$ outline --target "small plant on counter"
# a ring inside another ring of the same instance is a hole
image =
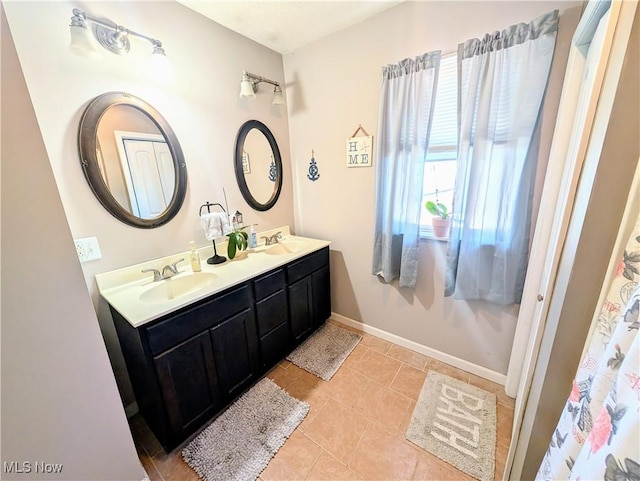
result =
[[[235,228],[231,233],[227,234],[228,239],[227,248],[228,259],[233,259],[238,251],[241,251],[246,249],[248,245],[248,233],[243,230],[249,226],[244,226],[246,227]]]

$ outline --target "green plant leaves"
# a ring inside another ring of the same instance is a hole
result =
[[[235,230],[227,235],[228,239],[227,248],[227,254],[229,259],[233,259],[235,256],[237,251],[245,250],[248,246],[248,234],[244,231],[245,227]]]
[[[425,203],[425,207],[432,215],[441,217],[442,219],[446,219],[449,217],[449,213],[448,209],[444,204],[431,201],[428,201]]]

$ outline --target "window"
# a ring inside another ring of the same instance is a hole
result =
[[[423,205],[429,200],[436,201],[436,193],[437,200],[451,210],[452,205],[457,163],[458,124],[457,119],[457,55],[453,53],[442,57],[436,92],[436,97],[428,152],[424,171],[422,207],[420,220],[422,237],[433,238],[431,223],[432,216]]]

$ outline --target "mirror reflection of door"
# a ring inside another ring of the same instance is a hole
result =
[[[172,157],[165,138],[150,117],[134,107],[126,105],[118,105],[107,109],[101,118],[97,130],[97,157],[102,160],[100,168],[105,184],[118,203],[132,214],[143,219],[153,219],[161,215],[167,208],[174,194],[176,174]]]
[[[160,135],[131,132],[114,131],[120,154],[120,158],[129,200],[133,214],[142,218],[155,218],[162,214],[168,206],[172,198],[175,185],[175,174],[173,162],[170,151],[164,138]]]
[[[243,144],[244,150],[251,162],[249,172],[245,171],[245,180],[251,194],[257,202],[264,204],[271,198],[275,189],[275,180],[270,179],[271,169],[271,165],[273,161],[273,153],[267,137],[259,130],[253,127],[246,136]]]

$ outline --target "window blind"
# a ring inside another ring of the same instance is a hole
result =
[[[427,161],[449,160],[457,158],[458,127],[457,122],[457,55],[453,53],[442,57],[437,87],[433,121],[431,131],[427,157]]]

